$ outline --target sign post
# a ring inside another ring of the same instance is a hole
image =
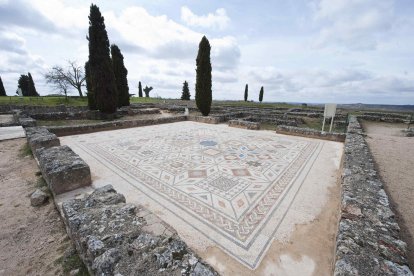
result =
[[[330,128],[329,132],[332,132],[332,130],[334,118],[336,111],[336,104],[328,103],[330,104],[325,104],[324,115],[323,123],[322,128],[322,132],[324,132],[325,122],[326,118],[331,118]]]

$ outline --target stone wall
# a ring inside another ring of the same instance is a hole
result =
[[[382,122],[393,123],[403,123],[407,121],[405,119],[397,118],[386,117],[367,115],[359,115],[358,118],[363,120],[372,121]]]
[[[348,127],[348,131],[346,136],[342,180],[342,191],[341,214],[336,243],[336,260],[334,268],[334,275],[413,275],[407,265],[406,252],[406,244],[400,240],[400,229],[390,208],[388,197],[374,165],[372,156],[366,143],[364,134],[357,118],[351,117]]]
[[[276,129],[276,133],[281,134],[300,136],[305,137],[321,139],[326,140],[342,142],[346,140],[345,139],[346,135],[343,133],[338,133],[322,132],[317,130],[306,128],[301,128],[289,126],[282,125],[278,125]]]
[[[224,121],[220,118],[219,117],[207,116],[188,116],[188,119],[192,121],[203,123],[213,124],[217,124]]]
[[[97,189],[91,194],[82,199],[75,199],[62,203],[62,210],[64,221],[69,235],[73,241],[78,252],[89,271],[91,275],[181,275],[214,276],[218,274],[197,256],[178,236],[174,230],[141,206],[137,207],[131,204],[126,204],[125,197],[114,190],[111,185]]]
[[[101,122],[92,124],[87,124],[67,126],[52,126],[48,127],[48,130],[53,133],[60,136],[95,132],[109,130],[128,128],[143,126],[159,124],[178,122],[187,120],[187,116],[181,115],[183,116],[166,117],[154,119],[123,120],[105,122]]]
[[[76,112],[87,111],[89,107],[83,106],[66,106],[62,104],[63,105],[51,106],[47,106],[25,105],[9,105],[5,104],[7,105],[0,105],[0,113],[6,113],[11,112],[14,110],[20,110],[30,115],[34,114],[43,113],[68,112]]]
[[[258,123],[241,120],[230,120],[229,119],[228,124],[230,127],[234,127],[246,129],[255,130],[259,130],[260,128],[260,124]]]

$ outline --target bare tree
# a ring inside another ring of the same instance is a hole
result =
[[[80,97],[83,97],[82,88],[85,84],[85,75],[82,66],[77,65],[76,61],[72,61],[68,60],[68,65],[66,69],[60,66],[55,66],[50,69],[49,72],[44,75],[45,79],[46,79],[47,83],[53,84],[56,88],[60,89],[66,95],[69,87],[71,86],[77,90]]]

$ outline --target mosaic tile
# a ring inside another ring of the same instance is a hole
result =
[[[241,263],[250,268],[256,267],[266,251],[272,236],[264,233],[274,233],[288,209],[289,203],[299,188],[300,183],[321,147],[321,143],[315,140],[285,138],[268,132],[233,129],[229,130],[227,126],[202,124],[193,122],[180,122],[125,130],[111,131],[111,136],[100,135],[92,138],[90,134],[77,136],[73,139],[82,150],[107,166],[115,173],[128,176],[129,182],[139,190],[145,190],[149,196],[156,195],[164,199],[158,202],[192,226],[198,234],[204,235]]]

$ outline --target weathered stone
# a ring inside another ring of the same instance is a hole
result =
[[[159,124],[170,123],[187,120],[187,116],[180,115],[182,116],[164,117],[153,119],[145,119],[125,120],[121,120],[95,123],[91,124],[74,125],[68,126],[55,126],[47,127],[49,131],[58,135],[70,135],[82,133],[90,133],[99,131],[119,129]]]
[[[36,125],[36,120],[30,117],[20,117],[19,119],[19,123],[23,128],[30,127],[35,127]]]
[[[36,189],[35,192],[32,193],[30,197],[30,201],[32,206],[37,207],[42,205],[48,201],[49,196],[45,193],[39,189]]]
[[[365,141],[365,136],[357,118],[351,116],[345,142],[344,159],[342,179],[342,199],[341,218],[338,230],[336,252],[336,259],[334,275],[413,275],[407,266],[406,251],[406,244],[399,237],[399,228],[394,215],[390,208],[388,197],[383,188],[383,184],[376,171],[372,156]]]
[[[259,123],[251,122],[243,120],[231,120],[227,122],[230,127],[245,128],[243,129],[258,130],[260,129],[260,125]]]
[[[82,199],[76,199],[64,202],[62,206],[64,220],[69,235],[72,239],[82,259],[91,275],[191,275],[217,275],[215,271],[195,255],[176,235],[167,237],[163,235],[155,235],[144,231],[144,226],[148,223],[138,214],[144,214],[148,217],[153,216],[149,211],[145,211],[141,206],[137,207],[124,201],[108,201],[107,198],[123,198],[109,185],[96,190],[91,194]],[[155,224],[162,223],[159,219]],[[170,228],[166,224],[164,228]]]
[[[346,135],[347,134],[341,133],[324,132],[316,130],[307,128],[300,128],[291,126],[279,125],[278,125],[276,129],[276,133],[283,134],[300,136],[314,138],[327,140],[344,142]]]
[[[81,187],[87,186],[91,184],[91,178],[90,169],[88,165],[75,153],[67,146],[58,146],[54,147],[37,149],[36,154],[38,157],[40,167],[43,177],[54,195],[74,190]]]
[[[189,116],[189,119],[193,121],[204,123],[213,124],[217,124],[221,122],[220,118],[216,117],[208,116]]]
[[[60,142],[58,138],[55,134],[51,133],[44,127],[30,127],[25,129],[26,134],[29,145],[31,147],[32,153],[36,155],[36,150],[42,148],[47,148],[60,145]]]

